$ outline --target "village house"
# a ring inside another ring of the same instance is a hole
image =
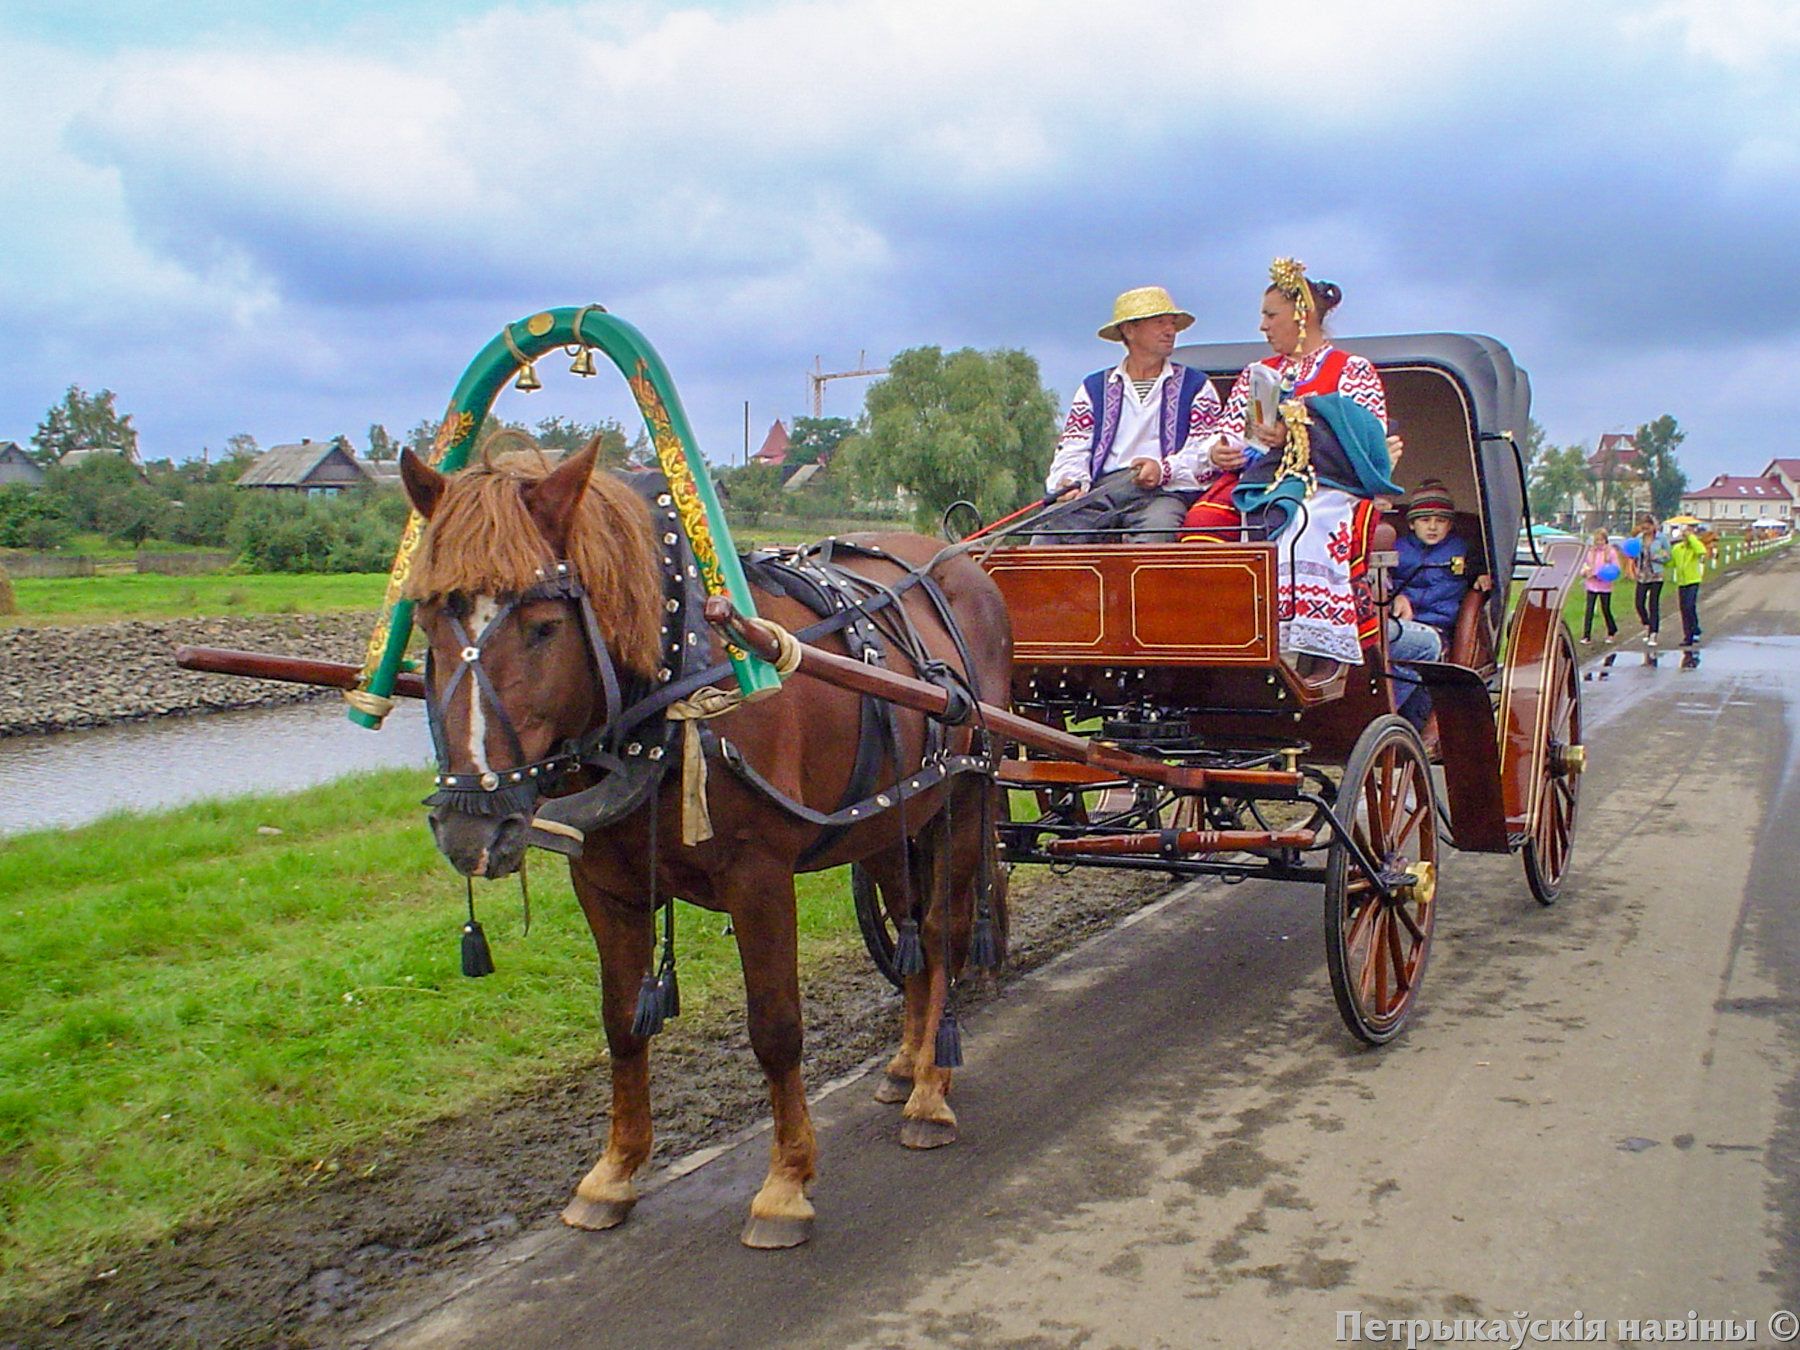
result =
[[[34,487],[42,484],[45,477],[44,471],[24,448],[14,441],[0,442],[0,487],[16,483]]]
[[[1718,475],[1707,487],[1683,492],[1681,510],[1715,528],[1743,529],[1760,522],[1793,525],[1795,495],[1792,479],[1773,474],[1757,477]],[[1800,470],[1800,461],[1774,461],[1781,462]]]
[[[375,481],[367,467],[352,454],[347,443],[340,439],[318,443],[304,438],[300,443],[273,447],[258,457],[236,481],[238,487],[305,493],[309,496],[332,496]]]
[[[1598,526],[1619,527],[1635,519],[1638,513],[1652,509],[1652,492],[1639,466],[1639,454],[1632,435],[1620,432],[1600,435],[1596,449],[1587,459],[1586,466],[1593,479],[1593,486],[1576,492],[1571,501],[1571,509],[1575,519],[1587,530]]]

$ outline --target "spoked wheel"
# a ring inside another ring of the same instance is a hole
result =
[[[852,863],[850,869],[852,896],[856,917],[867,950],[878,971],[897,989],[904,989],[905,980],[897,970],[895,959],[898,936],[873,877],[860,863]]]
[[[1554,905],[1565,877],[1573,845],[1579,793],[1584,766],[1580,701],[1580,673],[1567,628],[1559,632],[1549,657],[1551,665],[1544,698],[1545,733],[1540,794],[1529,837],[1523,847],[1523,863],[1528,886],[1540,905]]]
[[[1416,732],[1401,717],[1383,716],[1364,730],[1347,762],[1333,808],[1347,832],[1379,870],[1389,894],[1384,899],[1352,855],[1347,840],[1335,839],[1327,858],[1324,927],[1328,966],[1337,1006],[1351,1033],[1369,1044],[1383,1044],[1399,1034],[1412,1011],[1425,968],[1434,921],[1438,858],[1437,813],[1429,758]]]

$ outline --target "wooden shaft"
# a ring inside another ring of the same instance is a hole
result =
[[[1067,760],[1094,765],[1126,777],[1158,782],[1188,792],[1204,791],[1208,783],[1207,769],[1169,764],[1053,728],[983,702],[978,705],[980,722],[999,735]],[[942,713],[951,701],[943,688],[803,643],[798,643],[800,654],[799,672],[851,691],[874,696],[928,714]],[[730,639],[772,662],[779,658],[779,644],[768,633],[745,622],[726,597],[714,595],[705,600],[704,616]]]
[[[361,668],[352,665],[282,655],[186,645],[175,649],[175,664],[186,669],[343,689],[356,688],[361,680]],[[414,672],[401,672],[396,678],[393,693],[404,697],[425,698],[423,679]]]
[[[1305,829],[1285,831],[1192,830],[1092,836],[1053,840],[1045,845],[1044,852],[1052,856],[1110,856],[1187,854],[1269,849],[1310,847],[1315,841],[1314,831]]]

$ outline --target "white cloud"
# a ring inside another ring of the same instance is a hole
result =
[[[1650,7],[1647,13],[1629,14],[1623,25],[1628,34],[1647,35],[1669,30],[1678,32],[1688,53],[1709,60],[1736,72],[1761,73],[1800,54],[1800,10],[1787,0],[1665,0]]]
[[[815,352],[831,364],[921,343],[1027,346],[1060,388],[1106,352],[1090,335],[1116,289],[1168,283],[1212,339],[1251,337],[1260,275],[1271,253],[1297,253],[1346,286],[1348,330],[1472,328],[1514,343],[1550,395],[1587,415],[1617,394],[1571,375],[1599,365],[1624,382],[1635,354],[1733,348],[1746,321],[1729,293],[1747,255],[1760,258],[1775,285],[1800,278],[1790,242],[1800,221],[1800,106],[1781,64],[1800,46],[1800,16],[1753,0],[1613,0],[1577,8],[1536,0],[1463,7],[1422,0],[1301,0],[1280,10],[1215,0],[1111,22],[1078,0],[775,0],[726,10],[603,3],[510,10],[418,30],[413,42],[234,45],[82,57],[36,48],[0,99],[0,172],[40,208],[0,219],[0,245],[30,264],[0,277],[0,321],[33,332],[29,357],[0,374],[6,406],[45,407],[70,379],[117,384],[129,369],[186,435],[218,440],[272,408],[310,435],[435,413],[462,362],[505,321],[544,306],[600,299],[665,344],[694,411],[738,438],[744,397],[792,398]],[[185,385],[200,368],[211,376],[206,408]]]

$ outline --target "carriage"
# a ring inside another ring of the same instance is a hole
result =
[[[1003,542],[977,552],[1006,599],[1015,634],[1012,710],[1052,728],[1082,731],[1115,752],[1102,764],[1071,761],[1066,746],[1029,744],[999,765],[1011,809],[999,826],[1007,862],[1158,870],[1184,877],[1264,878],[1323,886],[1326,957],[1336,1003],[1349,1030],[1371,1044],[1392,1039],[1416,1005],[1441,888],[1440,843],[1471,852],[1520,854],[1529,891],[1544,905],[1555,902],[1569,862],[1583,762],[1578,667],[1561,608],[1580,556],[1575,543],[1539,546],[1525,532],[1525,464],[1513,434],[1529,417],[1529,384],[1504,347],[1485,337],[1432,334],[1340,342],[1381,371],[1394,423],[1406,433],[1405,479],[1440,479],[1462,505],[1454,529],[1467,546],[1471,570],[1494,577],[1493,589],[1467,591],[1445,659],[1393,670],[1382,624],[1360,667],[1340,665],[1322,680],[1278,651],[1278,542],[1217,538],[1169,544]],[[1181,348],[1174,359],[1208,374],[1225,394],[1237,372],[1266,353],[1252,343]],[[894,931],[873,887],[861,876],[852,881],[863,934],[875,963],[893,978]],[[1377,608],[1386,603],[1400,513],[1389,510],[1375,527],[1362,578]],[[1396,701],[1413,678],[1428,684],[1434,707],[1432,746],[1396,713]]]
[[[465,373],[439,435],[437,468],[408,456],[401,462],[415,515],[365,670],[189,650],[183,664],[348,686],[353,718],[375,726],[395,693],[425,696],[441,761],[431,821],[440,849],[466,875],[506,876],[533,845],[566,854],[603,962],[603,1016],[614,1059],[614,1110],[607,1150],[564,1214],[575,1227],[610,1228],[629,1214],[649,1142],[647,1046],[662,1020],[678,1011],[669,934],[658,966],[654,916],[673,895],[729,914],[744,963],[753,1045],[769,1080],[776,1125],[769,1176],[753,1204],[746,1244],[787,1247],[810,1234],[814,1147],[799,1078],[799,1016],[792,923],[792,873],[852,862],[856,907],[871,954],[906,995],[902,1043],[877,1093],[904,1106],[903,1143],[933,1148],[956,1137],[947,1097],[960,1053],[946,999],[958,972],[1004,944],[1004,862],[1153,869],[1179,876],[1262,877],[1323,886],[1327,962],[1338,1009],[1356,1037],[1379,1044],[1398,1034],[1416,1005],[1442,886],[1440,848],[1519,854],[1537,900],[1552,903],[1569,864],[1583,760],[1579,676],[1561,608],[1580,555],[1570,544],[1521,555],[1528,383],[1502,346],[1486,338],[1438,334],[1342,342],[1377,365],[1407,440],[1406,477],[1443,479],[1466,509],[1455,526],[1494,589],[1468,594],[1448,659],[1391,670],[1381,633],[1361,664],[1302,671],[1278,649],[1278,541],[1024,545],[988,530],[945,544],[907,535],[828,540],[784,558],[737,560],[668,374],[637,330],[590,306],[543,313],[504,330]],[[592,471],[592,451],[528,479],[482,464],[470,472],[490,487],[474,508],[451,475],[503,383],[535,388],[534,361],[566,344],[591,373],[591,347],[614,358],[643,410],[664,476],[624,490]],[[456,526],[498,505],[473,538],[529,543],[511,562],[446,558]],[[1441,754],[1395,713],[1395,682],[1413,677],[1431,687]],[[1248,345],[1183,348],[1176,358],[1222,382],[1262,353]],[[1385,602],[1393,522],[1378,524],[1363,574],[1372,604]],[[412,570],[421,520],[441,536],[423,577]],[[637,539],[635,562],[595,554],[607,534]],[[429,640],[425,670],[405,668],[415,619]]]

